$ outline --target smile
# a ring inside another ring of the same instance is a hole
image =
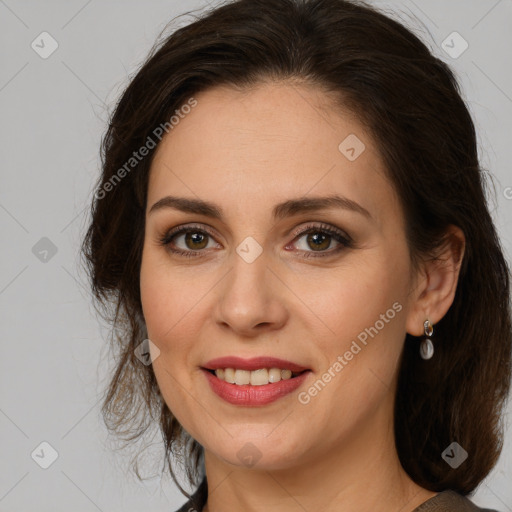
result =
[[[264,369],[249,371],[230,368],[213,370],[202,368],[211,390],[224,401],[234,405],[250,407],[263,406],[271,403],[288,395],[300,387],[312,372],[306,369],[293,377],[291,370],[281,370],[274,368],[268,370]],[[235,382],[226,381],[226,371],[229,379],[234,375]],[[277,371],[285,372],[285,376],[281,375],[277,381]],[[269,382],[272,375],[276,376],[275,382]],[[250,379],[254,379],[259,382],[253,385]],[[222,377],[217,376],[217,371]]]

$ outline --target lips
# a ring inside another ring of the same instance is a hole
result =
[[[224,401],[232,405],[250,407],[259,407],[264,406],[290,395],[293,392],[299,388],[308,378],[311,372],[307,371],[301,372],[298,376],[277,382],[259,386],[251,385],[240,385],[228,383],[218,378],[208,370],[203,368],[202,371],[205,376],[211,390]]]
[[[238,369],[242,370],[253,371],[265,368],[271,368],[288,369],[295,373],[299,373],[309,369],[291,361],[281,359],[268,356],[262,356],[249,359],[245,359],[233,356],[228,356],[214,359],[207,362],[203,367],[204,369],[211,370],[230,368]]]

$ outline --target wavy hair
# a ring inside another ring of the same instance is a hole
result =
[[[153,424],[158,423],[165,444],[165,461],[176,484],[189,497],[176,480],[172,457],[183,462],[190,485],[198,485],[202,466],[203,449],[182,427],[161,398],[151,365],[142,365],[133,351],[147,336],[141,305],[139,282],[149,170],[155,148],[128,171],[125,164],[171,116],[195,94],[221,84],[246,89],[268,80],[312,84],[336,98],[340,107],[353,112],[373,136],[405,212],[406,232],[412,263],[431,257],[445,242],[449,225],[461,227],[467,242],[453,304],[436,327],[436,356],[427,364],[418,356],[417,339],[407,333],[400,363],[395,408],[395,435],[399,458],[406,472],[417,484],[432,491],[454,490],[464,495],[471,493],[496,464],[503,444],[502,412],[510,389],[512,338],[509,269],[487,205],[487,173],[479,164],[474,124],[452,71],[420,39],[400,23],[363,2],[343,0],[235,0],[211,9],[157,43],[124,91],[114,109],[102,141],[102,171],[91,207],[92,217],[82,248],[96,303],[104,307],[112,327],[112,342],[117,351],[116,368],[104,398],[102,412],[108,429],[130,442],[138,438]],[[455,440],[471,455],[458,469],[450,468],[440,454]]]

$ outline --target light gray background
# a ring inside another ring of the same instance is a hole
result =
[[[173,511],[185,500],[168,477],[154,477],[141,484],[129,473],[129,456],[114,453],[99,415],[99,394],[106,382],[110,363],[104,340],[108,331],[97,320],[88,295],[86,279],[78,267],[78,248],[87,220],[87,209],[99,168],[99,146],[109,110],[166,23],[176,15],[208,4],[204,1],[101,1],[97,0],[45,1],[0,0],[1,65],[0,70],[0,138],[1,142],[0,221],[1,228],[0,275],[0,321],[2,352],[0,372],[0,511]],[[374,3],[398,15],[455,69],[478,127],[482,164],[496,176],[496,196],[491,199],[492,210],[509,257],[512,252],[512,178],[509,165],[512,160],[512,76],[510,63],[512,0],[441,0],[427,1],[397,0]],[[479,488],[473,501],[504,511],[512,511],[512,431],[508,407],[506,444],[499,464]],[[48,59],[42,59],[30,46],[43,30],[49,32],[60,46]],[[41,469],[30,455],[44,440],[58,452],[58,459],[47,469]],[[443,51],[442,42],[456,30],[470,45],[456,60]],[[42,237],[50,238],[58,253],[42,263],[31,250]],[[151,466],[151,460],[161,461],[158,436],[148,454],[148,468],[158,475],[159,467]]]

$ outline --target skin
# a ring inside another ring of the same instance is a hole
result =
[[[463,250],[463,235],[453,227],[452,241],[442,252],[443,264],[425,262],[417,273],[412,270],[401,207],[372,138],[355,117],[334,107],[332,98],[314,86],[281,82],[263,83],[242,92],[228,87],[216,87],[195,96],[199,104],[161,141],[152,164],[147,200],[146,229],[140,278],[142,305],[150,339],[161,351],[152,363],[163,399],[182,425],[204,448],[209,494],[206,512],[229,510],[296,512],[305,510],[409,512],[436,494],[415,484],[400,466],[393,435],[393,409],[398,365],[406,333],[421,337],[426,317],[436,325],[453,302]],[[200,367],[213,358],[230,355],[249,357],[268,355],[293,361],[313,370],[305,383],[296,391],[264,407],[243,407],[229,404],[212,392]],[[299,403],[298,394],[319,379],[364,329],[374,325],[397,302],[403,307],[308,404]],[[361,204],[371,215],[371,219],[353,210],[333,208],[298,214],[276,221],[270,217],[273,206],[288,199],[329,195],[335,193]],[[167,208],[150,211],[155,202],[169,195],[203,199],[217,204],[225,212],[222,220]],[[351,237],[355,245],[333,252],[340,244],[331,236],[322,247],[324,257],[301,258],[301,254],[321,254],[306,235],[293,236],[294,230],[310,224],[336,226]],[[202,256],[188,258],[173,254],[159,241],[172,227],[194,223],[213,232],[203,244],[186,241],[183,233],[172,240],[173,248],[191,252],[199,245]],[[350,162],[337,147],[351,133],[365,143],[365,149],[355,161]],[[235,250],[250,235],[263,249],[259,257],[249,264]],[[236,454],[249,442],[256,446],[260,458],[253,467],[246,466]]]

